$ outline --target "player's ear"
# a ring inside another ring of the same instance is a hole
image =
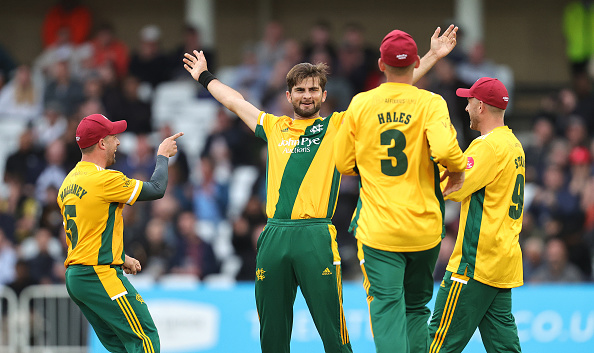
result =
[[[286,91],[286,97],[288,102],[291,103],[291,93],[288,91]]]

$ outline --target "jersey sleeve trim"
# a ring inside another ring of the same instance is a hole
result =
[[[126,204],[131,205],[133,205],[140,193],[139,191],[140,191],[142,186],[142,182],[138,180],[135,180],[135,186],[133,191],[130,197],[126,203]]]
[[[258,125],[262,125],[263,127],[264,122],[264,118],[266,114],[265,112],[261,111],[259,114],[258,121]]]

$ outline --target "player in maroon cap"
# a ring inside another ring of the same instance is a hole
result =
[[[351,228],[358,241],[358,255],[364,277],[364,286],[367,293],[372,331],[377,352],[427,352],[429,339],[427,325],[430,314],[427,304],[432,298],[434,283],[432,275],[439,252],[444,226],[444,205],[439,183],[438,162],[453,172],[447,193],[460,187],[464,179],[465,160],[456,139],[456,132],[451,123],[446,102],[441,96],[413,86],[413,73],[419,62],[416,43],[410,35],[400,30],[394,30],[384,37],[380,47],[379,69],[385,74],[387,81],[376,88],[355,96],[345,114],[343,126],[337,134],[334,147],[337,170],[346,175],[361,175],[359,202],[352,219]]]
[[[145,302],[123,273],[135,274],[142,269],[139,261],[126,255],[123,248],[123,226],[122,211],[126,204],[132,205],[137,201],[153,200],[163,197],[167,185],[168,173],[168,158],[175,155],[177,151],[176,139],[181,136],[181,132],[167,138],[159,145],[155,170],[149,182],[127,178],[122,172],[105,169],[115,163],[115,153],[120,143],[117,136],[128,128],[125,120],[112,122],[103,115],[94,114],[83,118],[76,129],[76,140],[82,152],[82,159],[67,176],[59,190],[57,201],[62,213],[68,251],[65,263],[66,269],[65,282],[70,297],[79,307],[95,331],[102,344],[111,352],[137,352],[156,353],[161,350],[157,331]]]
[[[450,194],[445,198],[462,203],[457,240],[437,296],[429,330],[431,338],[430,353],[462,351],[478,327],[487,352],[521,352],[515,320],[511,311],[511,289],[523,285],[522,255],[518,240],[522,226],[525,172],[525,155],[521,144],[504,122],[504,114],[510,98],[505,87],[498,79],[482,77],[469,89],[457,89],[457,96],[468,98],[467,111],[469,115],[471,128],[482,133],[470,145],[464,154],[466,162],[466,179],[461,189]],[[450,174],[446,171],[442,178],[444,182]]]

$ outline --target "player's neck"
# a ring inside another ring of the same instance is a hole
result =
[[[104,169],[107,167],[105,159],[100,156],[98,156],[94,153],[89,153],[91,154],[83,154],[81,159],[82,160],[80,161],[93,163],[100,167]]]
[[[485,135],[491,132],[492,131],[496,128],[501,127],[506,125],[502,122],[504,121],[497,120],[493,120],[488,122],[487,122],[481,126],[479,132],[480,130],[481,135]]]

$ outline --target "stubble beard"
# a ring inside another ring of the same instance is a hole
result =
[[[320,111],[321,106],[321,102],[317,102],[313,101],[313,107],[312,107],[308,110],[301,109],[299,105],[300,105],[300,103],[294,104],[293,103],[294,113],[303,118],[310,118],[315,115]]]

